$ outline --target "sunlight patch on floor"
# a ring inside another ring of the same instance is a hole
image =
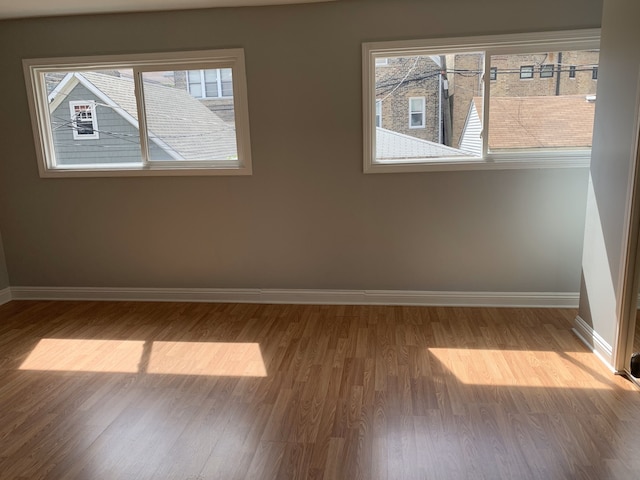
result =
[[[260,349],[259,344],[255,343],[194,342],[165,342],[155,341],[153,345],[147,371],[152,374],[189,375],[252,377],[266,377],[267,373]]]
[[[34,349],[20,367],[21,370],[63,371],[80,372],[130,373],[138,373],[145,341],[116,340],[72,339],[58,339],[46,338],[40,340]]]
[[[19,368],[21,370],[112,373],[137,373],[175,375],[254,377],[266,377],[267,374],[259,343],[252,343],[149,341],[76,339],[58,339],[42,338]]]
[[[461,383],[465,385],[513,387],[596,389],[612,389],[609,378],[589,365],[594,365],[593,353],[588,352],[568,352],[513,350],[470,349],[462,348],[428,348],[428,354],[434,357]],[[575,376],[576,366],[581,369],[581,373]]]

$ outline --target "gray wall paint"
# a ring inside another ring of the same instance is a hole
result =
[[[6,288],[9,286],[9,282],[7,270],[2,239],[2,237],[0,234],[0,291]]]
[[[308,288],[558,292],[578,290],[587,180],[587,169],[566,169],[371,175],[362,174],[361,42],[367,41],[594,27],[600,26],[600,0],[391,1],[373,0],[273,7],[27,20],[0,22],[0,58],[4,67],[0,122],[5,128],[0,173],[0,217],[12,285],[61,286]],[[208,48],[245,47],[254,171],[251,177],[39,179],[20,63],[22,58]]]
[[[635,0],[605,0],[602,27],[601,57],[591,169],[591,185],[589,191],[583,264],[583,276],[579,314],[606,341],[613,347],[615,340],[618,307],[621,297],[621,270],[627,259],[623,250],[627,212],[625,207],[630,193],[629,181],[633,165],[633,155],[637,133],[634,129],[640,65],[640,30],[637,25],[637,20],[640,16],[640,4]]]

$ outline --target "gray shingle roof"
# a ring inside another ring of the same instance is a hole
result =
[[[469,154],[460,150],[433,142],[416,138],[389,130],[378,127],[376,130],[376,159],[385,161],[399,161],[417,158],[431,158],[461,156],[468,156]]]
[[[237,158],[236,137],[234,128],[228,125],[185,90],[153,83],[145,82],[144,89],[147,125],[152,135],[158,138],[186,160],[224,160]],[[132,78],[120,77],[94,72],[82,72],[78,73],[137,121],[137,111]]]

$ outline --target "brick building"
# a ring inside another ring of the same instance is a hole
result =
[[[440,115],[441,109],[440,81],[441,61],[440,57],[420,56],[411,57],[396,57],[376,60],[376,126],[424,140],[441,143]]]
[[[496,55],[491,58],[491,96],[552,96],[586,94],[595,94],[597,79],[599,51],[573,51],[569,52],[554,52],[524,55]]]
[[[469,111],[471,103],[475,97],[481,96],[483,91],[482,78],[482,74],[484,67],[484,54],[480,53],[464,53],[464,54],[446,55],[447,65],[448,94],[450,98],[451,118],[451,146],[459,147],[461,137]]]
[[[392,131],[458,148],[461,144],[463,131],[474,99],[483,95],[484,53],[463,53],[435,56],[396,57],[376,60],[376,125]],[[596,90],[599,54],[598,50],[586,50],[517,55],[494,55],[491,60],[490,83],[492,98],[581,95],[594,95]]]

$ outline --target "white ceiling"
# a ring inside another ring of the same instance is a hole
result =
[[[0,19],[85,14],[146,11],[173,10],[221,7],[269,5],[303,3],[313,3],[331,0],[54,0],[0,0]]]

